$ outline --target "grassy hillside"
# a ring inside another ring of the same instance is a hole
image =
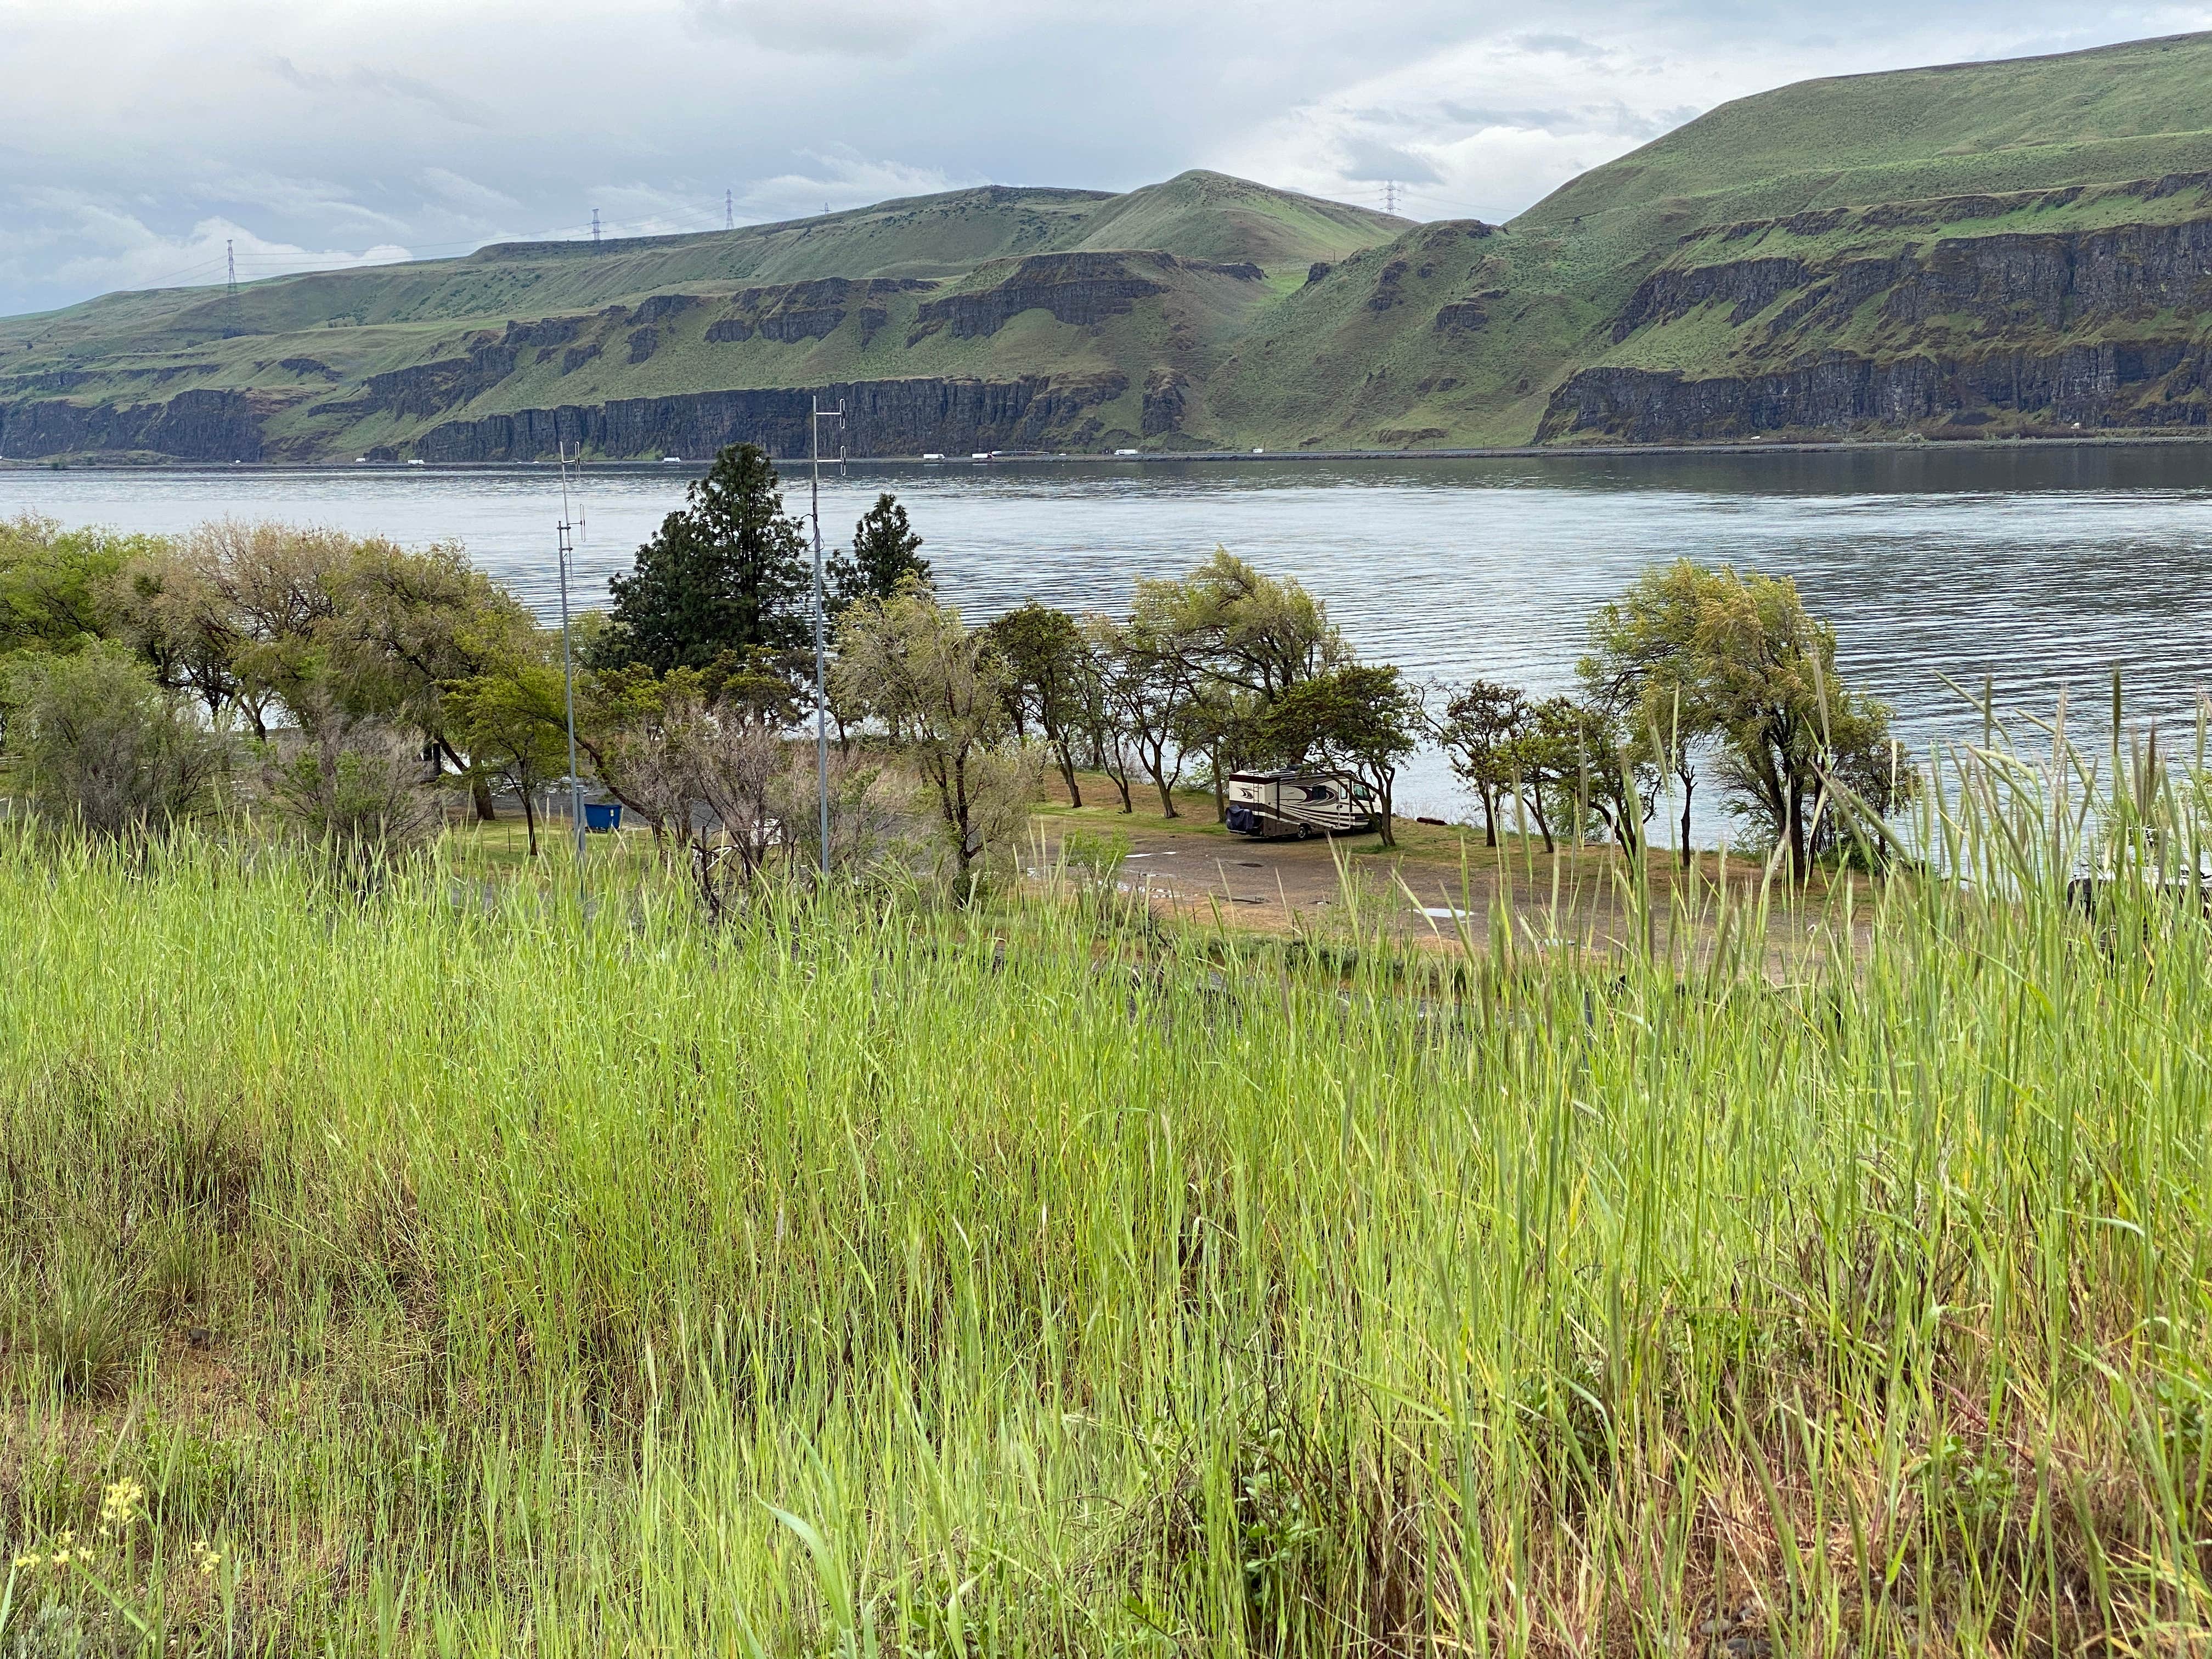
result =
[[[1492,237],[1455,237],[1435,227],[1355,257],[1261,320],[1240,346],[1234,386],[1218,399],[1249,434],[1282,445],[1509,443],[1566,434],[1554,400],[1579,372],[1611,366],[1752,380],[1855,348],[1875,362],[1925,357],[1957,384],[1947,352],[1974,360],[2025,353],[2052,363],[2086,343],[2197,341],[2196,317],[2212,296],[2188,282],[2167,284],[2163,314],[2060,296],[2071,331],[1969,314],[1947,331],[1879,325],[1887,289],[1777,337],[1765,331],[1786,301],[1735,317],[1740,298],[1657,329],[1666,338],[1620,338],[1643,284],[1656,272],[1692,263],[1737,264],[1784,253],[1840,264],[1946,244],[2002,248],[2017,236],[2051,237],[2054,258],[2072,260],[2092,233],[2140,225],[2181,228],[2212,219],[2212,127],[2198,92],[2212,75],[2212,34],[2195,34],[2061,56],[1812,81],[1730,103],[1564,186]],[[2193,404],[2144,405],[2123,395],[2091,410],[2091,424],[2194,422]],[[1616,424],[1594,435],[1653,438],[1743,435],[1691,428],[1680,410],[1632,430]],[[1840,429],[1948,425],[1940,407],[1925,420],[1874,423],[1841,410]],[[2031,428],[2054,418],[2042,407],[2008,412],[2008,422]],[[1950,415],[1980,416],[1970,374]]]
[[[2036,431],[2204,424],[2212,367],[2199,318],[2212,312],[2212,132],[2195,94],[2212,79],[2212,35],[2187,35],[2064,56],[1814,81],[1733,102],[1566,185],[1506,227],[1407,222],[1202,171],[1127,193],[988,187],[708,235],[489,247],[466,258],[273,280],[244,289],[113,295],[43,317],[0,319],[0,446],[9,456],[141,452],[205,459],[527,458],[570,438],[605,454],[678,453],[740,436],[775,445],[792,430],[780,393],[830,392],[866,412],[852,435],[875,453],[998,447],[1412,447],[1741,436],[1755,432]]]

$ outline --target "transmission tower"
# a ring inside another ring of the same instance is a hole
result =
[[[1398,204],[1398,186],[1395,181],[1388,181],[1386,185],[1386,212],[1393,216],[1396,215]]]
[[[734,226],[733,203],[733,191],[726,188],[726,230],[732,229]]]
[[[238,285],[234,254],[234,243],[233,240],[226,239],[227,294],[228,300],[234,302],[238,295]]]
[[[592,239],[595,245],[600,242],[601,237],[600,216],[599,209],[593,208],[592,215]]]

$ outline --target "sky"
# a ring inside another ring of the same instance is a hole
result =
[[[241,277],[462,252],[492,240],[586,235],[595,208],[607,235],[710,229],[775,219],[983,183],[1129,189],[1199,166],[1378,208],[1393,184],[1408,216],[1509,218],[1569,179],[1727,100],[1806,77],[2051,52],[2212,27],[2212,4],[2087,7],[2048,0],[1864,0],[1851,7],[1685,0],[1548,4],[1517,0],[644,0],[640,3],[484,0],[0,0],[0,315],[48,309],[114,289],[222,282],[229,242]]]

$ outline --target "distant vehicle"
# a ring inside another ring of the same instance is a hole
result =
[[[684,458],[673,455],[664,455],[661,459],[661,463],[665,465],[673,464],[678,465],[684,464]]]
[[[1358,833],[1372,828],[1372,797],[1366,787],[1344,772],[1279,771],[1233,773],[1228,779],[1226,827],[1231,832],[1256,838],[1294,836],[1304,840],[1317,834]]]
[[[1140,452],[1133,448],[1119,448],[1111,453],[1116,458],[1131,458],[1138,456]]]
[[[971,462],[987,462],[992,459],[991,452],[973,452],[970,456]]]
[[[945,458],[942,453],[925,453],[921,459],[926,462],[942,462]]]
[[[1254,454],[1263,454],[1265,452],[1264,447],[1254,447],[1251,452]]]
[[[356,464],[362,464],[366,463],[368,458],[364,455],[361,456],[357,456]]]
[[[410,458],[405,463],[408,466],[416,467],[421,467],[428,465],[423,459]]]

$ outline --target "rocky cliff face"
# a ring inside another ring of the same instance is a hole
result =
[[[416,446],[416,453],[433,462],[483,463],[532,460],[552,455],[562,443],[611,456],[709,456],[724,445],[750,441],[780,457],[806,453],[808,419],[814,398],[844,404],[847,447],[861,454],[966,453],[976,449],[1038,447],[1091,441],[1104,429],[1095,410],[1128,389],[1119,375],[1066,380],[1042,375],[1009,382],[947,379],[879,380],[808,388],[740,391],[614,400],[446,422],[429,430]]]
[[[2207,333],[2198,320],[2212,305],[2212,219],[2049,233],[1943,238],[1879,258],[1811,258],[1784,253],[1661,270],[1643,283],[1611,327],[1614,346],[1636,349],[1674,325],[1717,318],[1732,331],[1729,350],[1711,373],[1624,364],[1591,366],[1572,374],[1553,396],[1540,436],[1598,435],[1640,441],[1736,437],[1759,432],[2009,426],[2166,427],[2205,424]]]
[[[246,392],[194,389],[161,402],[83,404],[58,399],[29,400],[0,404],[0,456],[18,459],[91,452],[156,454],[189,461],[255,461],[264,459],[262,422],[280,405],[275,400]]]
[[[1088,327],[1129,312],[1137,301],[1168,291],[1168,275],[1182,270],[1226,275],[1241,281],[1261,281],[1265,272],[1252,264],[1227,265],[1182,258],[1168,253],[1085,252],[1033,256],[1009,262],[1008,268],[987,268],[998,279],[981,288],[925,301],[919,308],[910,344],[942,328],[960,339],[993,335],[1022,312],[1042,308],[1061,323]]]

